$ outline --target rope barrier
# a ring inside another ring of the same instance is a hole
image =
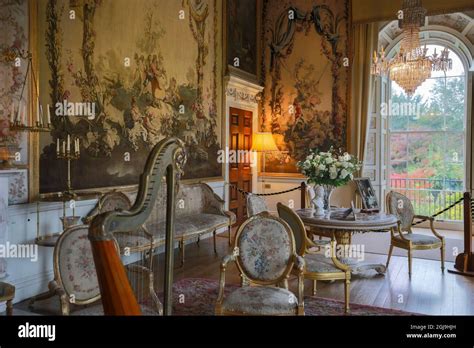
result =
[[[460,198],[459,200],[442,210],[438,212],[431,216],[431,218],[434,218],[442,214],[451,209],[459,204],[463,202],[464,198]],[[412,223],[412,226],[415,226],[420,224],[426,221],[428,221],[428,219],[423,219],[415,223]]]
[[[292,192],[299,190],[301,190],[301,186],[298,186],[294,188],[283,191],[265,194],[258,194],[245,191],[232,184],[226,183],[229,187],[235,188],[238,192],[246,196],[248,195],[261,196],[272,196],[284,194]],[[464,198],[460,198],[460,199],[444,209],[430,216],[430,218],[434,218],[442,214],[458,205],[463,202]],[[416,226],[430,219],[423,219],[412,224],[412,226]],[[474,200],[470,202],[472,203],[470,204],[474,206]]]
[[[230,186],[228,187],[232,187],[234,188],[239,192],[244,195],[265,196],[272,196],[279,195],[292,192],[294,191],[301,190],[301,186],[296,187],[288,190],[278,192],[263,194],[258,194],[245,191],[232,184],[226,184]]]

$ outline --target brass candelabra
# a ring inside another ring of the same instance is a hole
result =
[[[57,158],[67,161],[67,181],[66,194],[75,195],[72,188],[71,177],[71,161],[80,159],[80,142],[79,138],[75,138],[68,134],[66,140],[60,140],[58,137],[56,144],[56,148]]]
[[[27,61],[27,69],[23,80],[17,113],[15,110],[15,106],[12,102],[11,109],[11,113],[9,119],[9,130],[17,132],[32,132],[36,133],[41,132],[51,132],[51,118],[49,104],[47,108],[47,123],[44,119],[43,110],[39,100],[39,91],[34,70],[32,67],[32,54],[25,50],[21,50],[15,47],[5,50],[0,56],[0,62],[11,63],[18,59]],[[27,84],[29,74],[31,74],[31,78],[36,94],[36,105],[37,106],[36,121],[34,121],[34,117],[28,117],[27,112],[27,106],[23,99],[25,88]]]
[[[21,123],[17,121],[13,121],[15,122],[10,122],[10,127],[8,128],[12,131],[19,132],[30,132],[34,133],[45,132],[51,132],[52,129],[51,129],[50,125],[46,125],[46,126],[37,122],[33,126],[29,126]]]

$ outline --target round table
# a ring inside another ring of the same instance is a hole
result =
[[[343,249],[347,254],[347,251],[358,250],[357,246],[351,246],[351,236],[356,233],[381,232],[388,232],[392,227],[397,227],[398,221],[397,216],[383,213],[352,213],[344,218],[343,213],[348,209],[333,209],[330,214],[323,216],[315,216],[313,209],[302,209],[296,211],[305,225],[310,228],[318,230],[318,234],[330,237],[334,236],[338,246],[350,246]],[[380,274],[384,274],[386,270],[385,264],[363,264],[351,257],[340,257],[341,261],[351,266],[353,275],[369,270],[374,270]]]

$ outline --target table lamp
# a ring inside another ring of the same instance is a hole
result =
[[[266,132],[258,132],[253,135],[252,151],[255,151],[262,154],[263,160],[262,172],[265,173],[265,153],[269,152],[278,151],[279,150],[274,140],[272,133]],[[263,186],[263,191],[265,191],[265,185],[264,180],[262,180]]]

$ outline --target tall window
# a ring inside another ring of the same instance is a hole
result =
[[[390,87],[390,100],[387,106],[383,104],[382,111],[387,113],[389,121],[389,165],[390,176],[389,181],[390,189],[401,192],[411,198],[417,214],[430,215],[454,202],[461,196],[465,186],[466,112],[466,73],[461,60],[457,54],[450,50],[450,56],[453,61],[453,69],[444,74],[443,72],[433,72],[432,77],[424,82],[411,97],[407,96],[401,88],[392,80]],[[462,213],[460,205],[457,209],[452,210],[439,217],[446,220],[462,220]],[[437,45],[428,45],[429,53],[440,52],[444,47]]]

